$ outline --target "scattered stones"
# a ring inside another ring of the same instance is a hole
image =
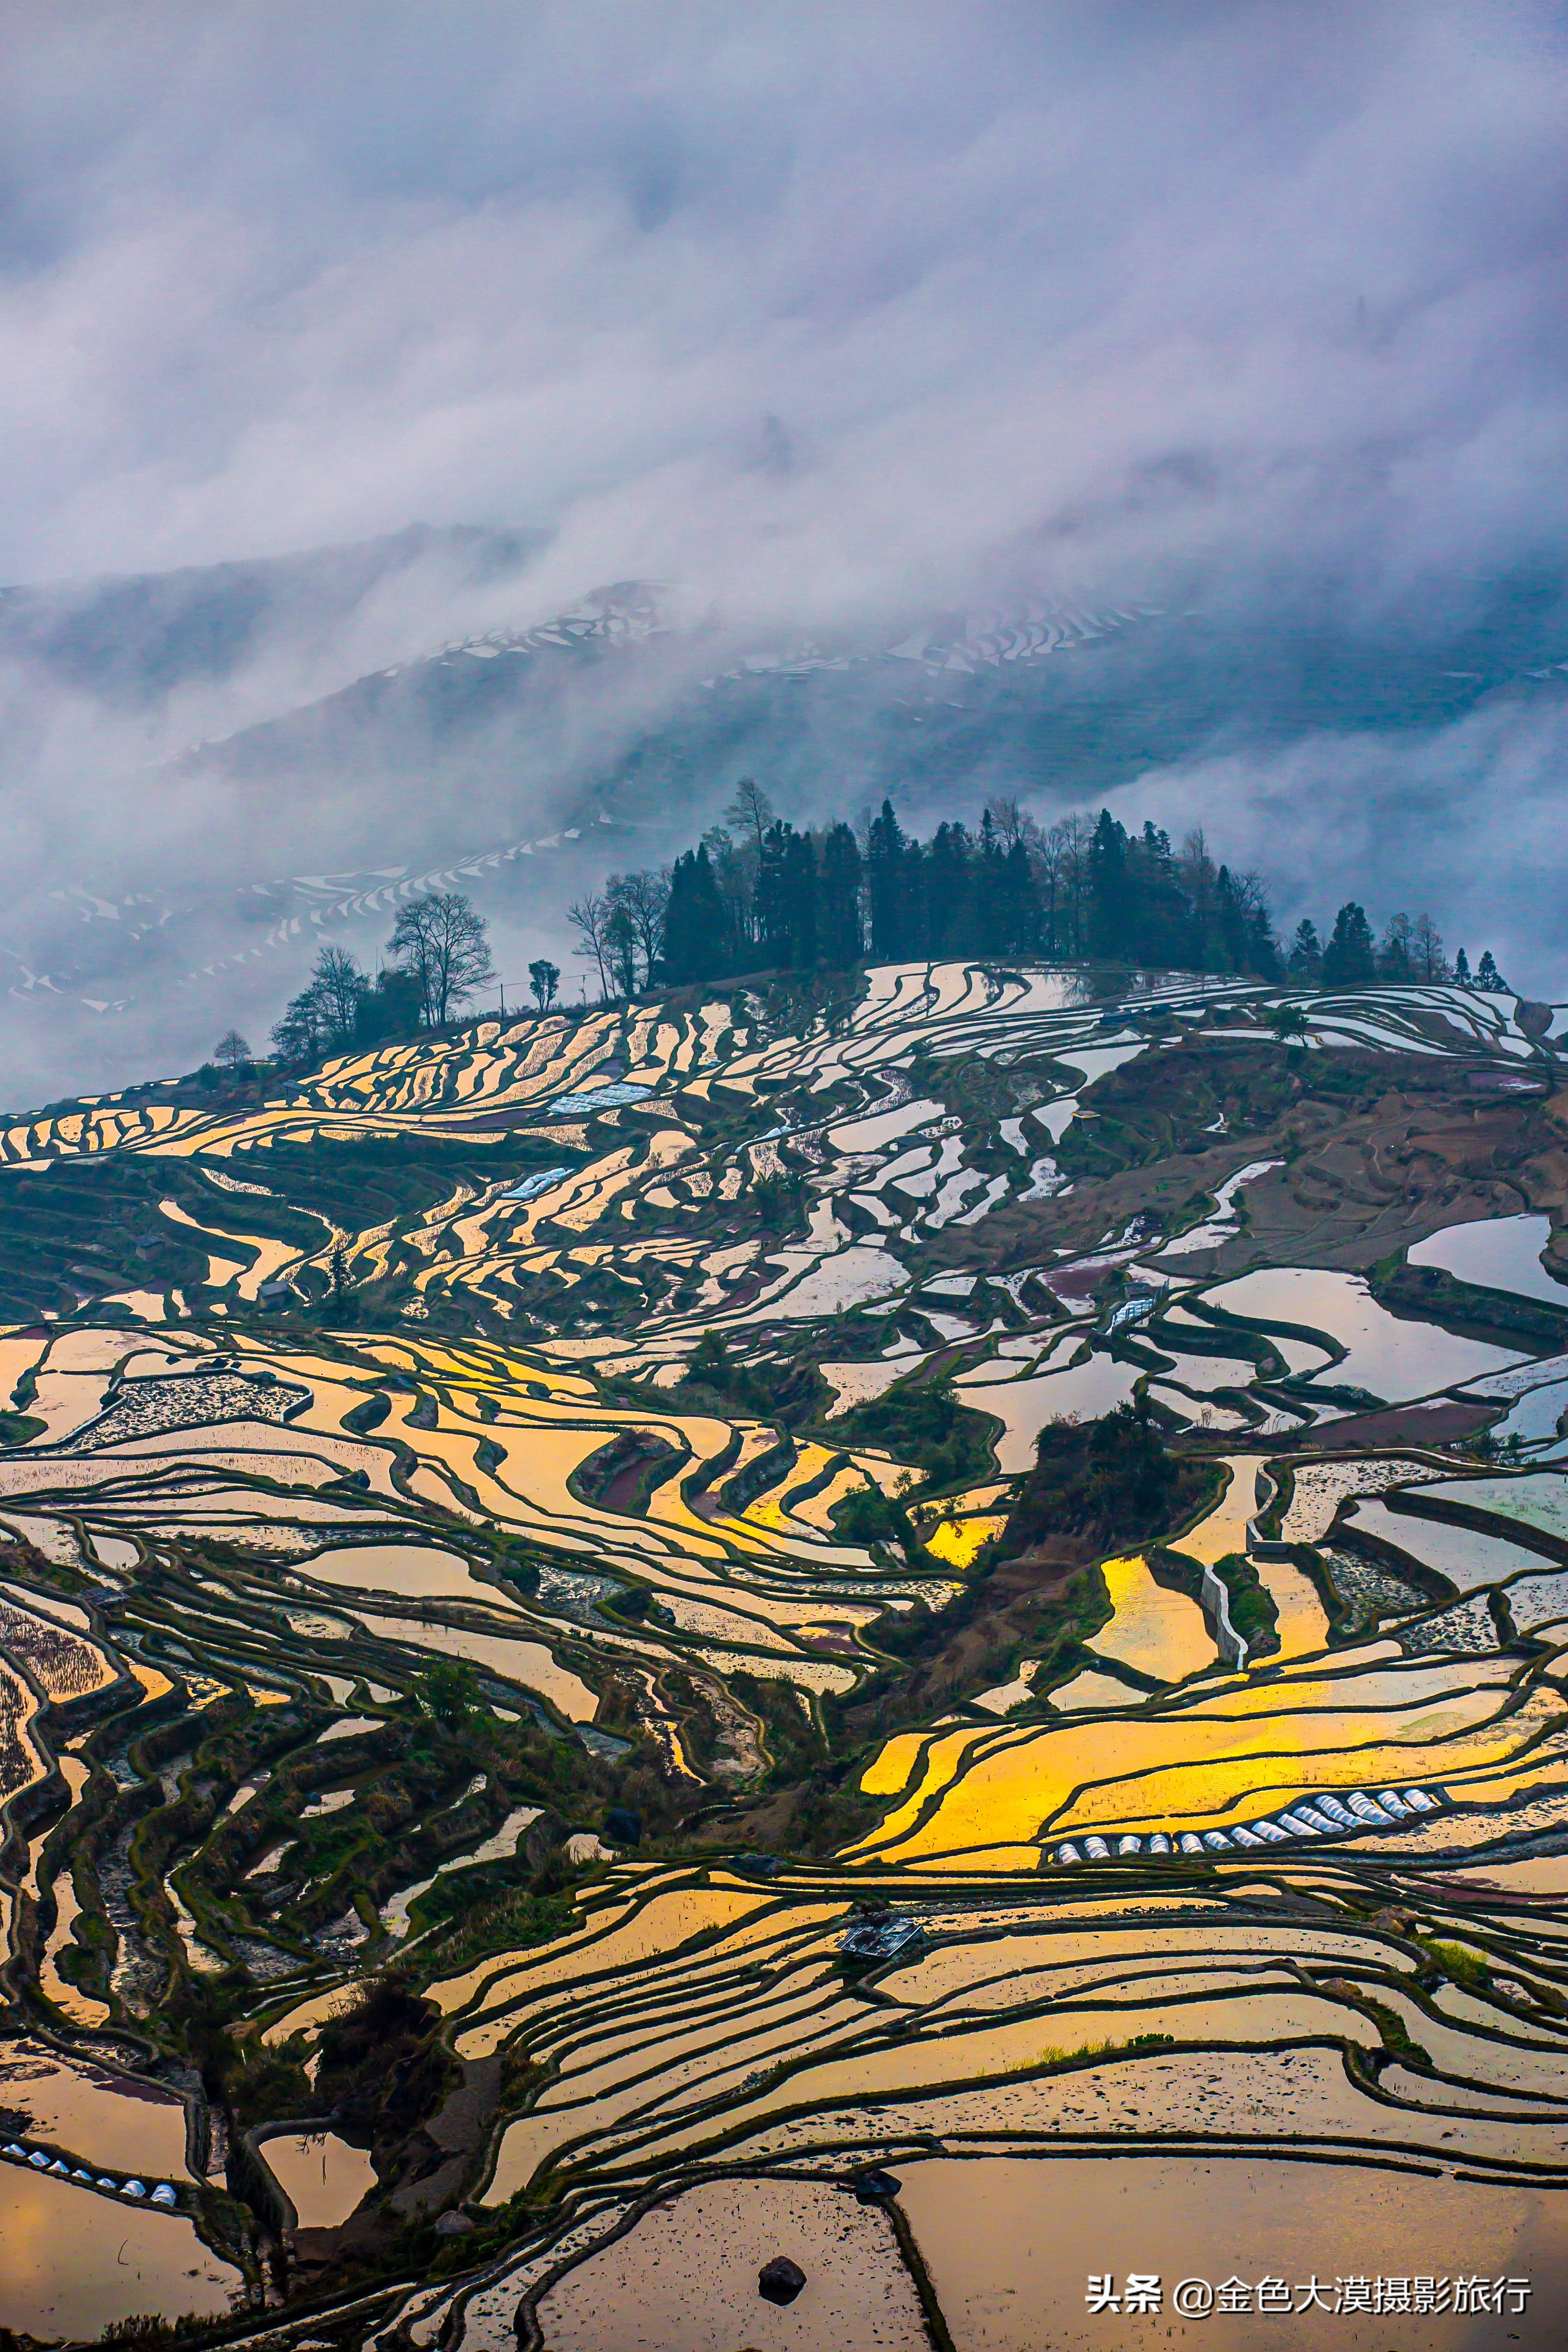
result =
[[[902,2185],[897,2177],[879,2168],[869,2168],[853,2176],[852,2184],[858,2201],[863,2204],[884,2203],[897,2197]]]
[[[791,2304],[806,2284],[805,2273],[788,2257],[775,2256],[763,2265],[759,2274],[759,2293],[762,2297],[781,2307]]]

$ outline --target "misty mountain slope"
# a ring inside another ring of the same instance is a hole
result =
[[[53,746],[66,780],[26,758],[26,735],[48,736],[51,692],[41,662],[14,669],[8,764],[29,773],[35,843],[20,854],[1,942],[8,995],[22,1011],[5,1091],[15,1100],[50,1098],[66,1085],[113,1085],[152,1056],[191,1067],[227,1022],[264,1036],[328,930],[374,964],[398,898],[424,887],[468,890],[492,924],[509,982],[542,951],[574,968],[564,906],[610,870],[666,863],[716,815],[746,773],[796,821],[868,812],[887,794],[921,831],[1009,793],[1043,818],[1110,802],[1128,823],[1222,825],[1235,861],[1262,870],[1284,920],[1364,898],[1379,928],[1393,906],[1432,906],[1453,944],[1494,945],[1536,994],[1549,990],[1560,925],[1544,894],[1550,861],[1520,853],[1535,820],[1527,791],[1500,831],[1473,785],[1501,756],[1546,779],[1568,714],[1568,630],[1561,576],[1546,566],[1449,583],[1444,597],[1357,622],[1321,582],[1248,599],[1175,583],[1163,597],[1029,596],[829,637],[767,639],[687,614],[679,590],[622,581],[530,627],[492,625],[517,595],[510,563],[532,544],[518,535],[413,532],[359,549],[124,584],[144,602],[103,694],[141,692],[164,740],[181,741],[171,715],[259,707],[268,715],[160,760],[141,717],[123,714]],[[111,830],[58,820],[117,774]],[[427,652],[352,671],[350,652],[416,632]],[[81,662],[113,607],[89,601],[59,658]],[[26,635],[53,592],[17,592],[0,625]],[[1500,893],[1532,900],[1526,939],[1498,919]],[[335,690],[290,695],[313,667]],[[226,662],[227,677],[191,683],[199,665]],[[281,602],[288,644],[261,614]],[[308,663],[298,648],[323,615]]]
[[[1568,692],[1568,626],[1560,579],[1525,573],[1453,596],[1449,614],[1394,614],[1375,628],[1347,626],[1307,604],[1246,610],[1215,597],[1179,611],[1097,600],[938,617],[901,639],[735,652],[714,676],[685,677],[705,642],[664,620],[658,592],[630,584],[592,595],[582,609],[527,631],[464,640],[190,754],[182,769],[238,782],[292,781],[319,767],[339,780],[433,767],[450,791],[514,773],[521,783],[545,763],[579,795],[573,804],[688,826],[744,772],[810,814],[829,784],[839,803],[892,798],[916,811],[965,785],[1073,803],[1104,795],[1147,772],[1237,746],[1268,749],[1316,732],[1401,731],[1454,724],[1499,697]]]
[[[226,680],[281,638],[304,645],[342,625],[373,593],[420,564],[439,564],[452,592],[488,585],[516,574],[545,542],[547,533],[415,524],[394,535],[281,556],[100,580],[0,588],[0,658],[34,661],[51,683],[86,691],[113,705],[135,709],[191,681]]]
[[[641,644],[660,628],[653,593],[630,583],[594,593],[582,606],[528,630],[494,632],[453,642],[426,656],[359,678],[319,701],[247,729],[224,742],[202,744],[173,763],[178,773],[238,785],[330,777],[335,787],[443,765],[448,787],[461,783],[475,759],[510,753],[551,759],[558,772],[582,740],[608,727],[619,734],[626,724],[616,697],[651,689],[626,667],[606,671],[606,657]]]

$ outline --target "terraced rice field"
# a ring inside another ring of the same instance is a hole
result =
[[[1561,1066],[1513,1000],[1424,988],[1299,998],[1304,1042],[1274,1034],[1277,992],[1153,975],[1109,998],[1074,971],[879,967],[837,994],[750,993],[527,1020],[341,1060],[261,1108],[227,1118],[142,1091],[12,1122],[0,1139],[0,1276],[35,1303],[0,1335],[0,1730],[10,2173],[33,2266],[4,2281],[0,2325],[78,2335],[135,2310],[238,2311],[255,2343],[629,2346],[679,2319],[692,2343],[945,2344],[1078,2342],[1084,2285],[1047,2247],[1062,2205],[1119,2213],[1130,2178],[1228,2176],[1241,2202],[1348,2179],[1362,2214],[1407,2178],[1412,2221],[1398,2245],[1348,2233],[1319,2265],[1441,2268],[1457,2226],[1504,2258],[1568,2187],[1568,1284],[1557,1279],[1568,1184]],[[34,1241],[70,1187],[109,1238],[165,1279],[91,1278]],[[67,2269],[106,2199],[135,2235],[142,2301]],[[754,2294],[758,2267],[797,2255],[809,2284],[782,2317]]]

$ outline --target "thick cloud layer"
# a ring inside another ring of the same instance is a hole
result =
[[[47,811],[68,808],[78,861],[121,851],[132,822],[222,867],[235,820],[127,787],[188,732],[220,733],[489,620],[538,620],[607,580],[655,579],[732,639],[851,630],[1015,593],[1220,598],[1237,621],[1374,634],[1526,562],[1558,570],[1568,529],[1568,390],[1563,368],[1565,58],[1557,12],[1526,5],[1127,0],[1077,5],[574,5],[86,6],[23,0],[9,12],[0,109],[0,443],[9,457],[0,577],[27,581],[210,563],[398,532],[413,519],[552,532],[527,571],[485,594],[428,566],[307,648],[287,643],[139,728],[66,700],[38,721],[34,791],[18,782],[39,887],[54,884]],[[1463,827],[1491,777],[1551,764],[1555,720],[1432,737],[1420,782]],[[1223,794],[1260,831],[1319,774],[1307,740],[1150,782],[1148,804]],[[1335,745],[1323,781],[1378,772],[1396,832],[1415,752]],[[1513,880],[1491,856],[1500,937],[1530,930]],[[384,849],[398,811],[379,808],[364,853]]]
[[[336,6],[59,8],[13,9],[0,150],[11,158],[0,316],[0,435],[12,457],[0,576],[160,568],[369,536],[409,520],[558,521],[563,536],[541,610],[605,576],[672,576],[819,619],[936,591],[1017,541],[1058,565],[1102,570],[1229,543],[1341,551],[1369,587],[1431,563],[1488,562],[1563,523],[1562,234],[1568,169],[1562,55],[1529,9],[1473,5],[927,7]]]

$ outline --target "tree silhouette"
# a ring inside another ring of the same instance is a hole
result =
[[[1363,907],[1353,901],[1342,905],[1336,917],[1333,930],[1323,956],[1322,979],[1330,986],[1360,985],[1373,980],[1376,972],[1375,951],[1371,929]]]
[[[568,920],[577,934],[581,943],[575,951],[580,960],[592,961],[596,966],[602,1000],[607,1000],[612,992],[610,951],[605,934],[610,909],[606,898],[590,894],[568,908]]]
[[[408,901],[398,913],[388,951],[418,984],[423,1019],[429,1027],[444,1026],[458,1007],[495,977],[485,923],[466,897],[456,893],[434,893]]]

